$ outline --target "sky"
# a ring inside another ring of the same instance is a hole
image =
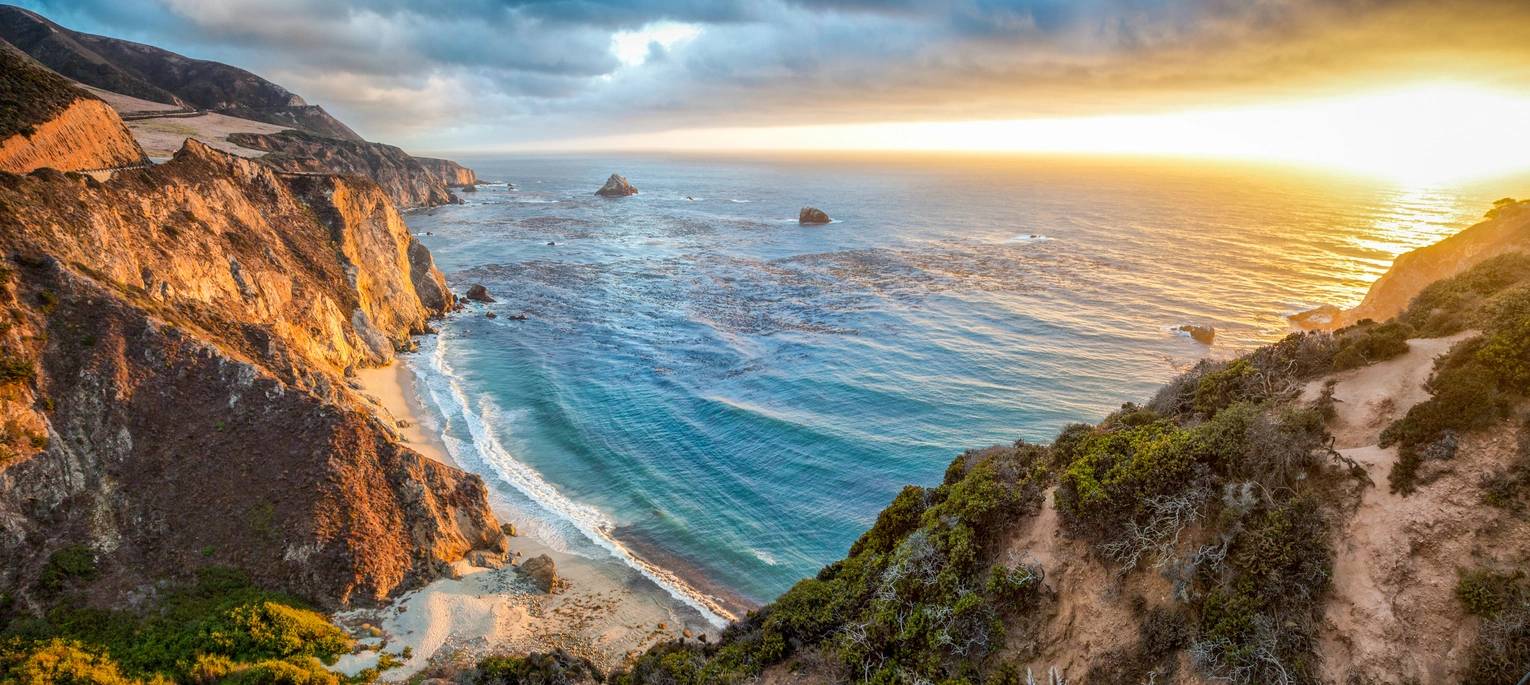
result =
[[[126,38],[250,69],[327,108],[368,138],[431,151],[654,149],[911,149],[1166,154],[1270,159],[1417,176],[1495,173],[1530,161],[1530,134],[1515,122],[1530,121],[1530,2],[1371,0],[625,0],[24,0],[20,3],[74,29]]]

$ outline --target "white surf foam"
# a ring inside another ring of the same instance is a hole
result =
[[[431,399],[442,414],[448,417],[459,415],[472,438],[471,448],[480,463],[488,465],[498,476],[550,514],[570,525],[591,542],[602,548],[658,585],[672,596],[696,610],[710,622],[719,627],[737,618],[714,597],[698,590],[674,573],[640,558],[611,534],[616,524],[596,509],[569,499],[548,482],[534,469],[516,460],[497,438],[482,416],[498,412],[486,397],[481,401],[477,413],[446,360],[444,333],[434,337],[428,359],[433,383],[428,383]],[[461,440],[447,440],[448,449],[459,464],[468,463],[456,450],[470,447]]]

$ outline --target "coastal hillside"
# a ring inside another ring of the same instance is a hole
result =
[[[1401,313],[1413,298],[1432,283],[1459,274],[1484,261],[1507,251],[1530,249],[1530,202],[1505,198],[1496,202],[1486,214],[1485,220],[1436,243],[1399,255],[1385,274],[1372,284],[1362,302],[1346,312],[1330,306],[1292,317],[1295,322],[1306,327],[1331,329],[1368,319],[1382,321]]]
[[[360,141],[360,136],[317,105],[311,105],[290,91],[247,71],[216,62],[193,59],[154,47],[124,40],[72,31],[26,9],[0,4],[0,39],[12,44],[52,70],[81,83],[149,101],[193,109],[208,110],[235,117],[291,127],[332,138]]]
[[[72,31],[27,10],[0,4],[0,45],[14,46],[13,60],[24,53],[31,63],[98,90],[99,97],[79,95],[91,103],[78,106],[81,111],[38,134],[49,137],[47,144],[30,147],[65,156],[75,147],[109,145],[111,136],[121,137],[123,123],[89,118],[101,115],[102,99],[115,107],[142,148],[161,156],[171,154],[187,138],[194,138],[228,152],[259,158],[283,170],[367,176],[383,188],[398,208],[431,207],[457,201],[447,188],[474,186],[478,181],[473,171],[449,160],[411,157],[397,147],[367,141],[318,106],[308,104],[285,88],[244,70],[216,62],[196,60],[150,46]],[[114,163],[76,164],[61,158],[49,163],[35,159],[37,152],[6,151],[14,160],[7,169],[20,172],[47,165],[66,170],[118,166]],[[118,162],[125,152],[106,161]]]
[[[1530,430],[1526,409],[1530,378],[1530,253],[1501,252],[1454,277],[1426,286],[1396,319],[1325,332],[1298,333],[1234,360],[1201,363],[1142,404],[1128,404],[1096,425],[1072,424],[1047,445],[1020,443],[966,452],[952,463],[939,487],[906,487],[845,556],[725,631],[718,642],[678,641],[654,648],[612,679],[618,683],[873,682],[1022,683],[1037,677],[1056,683],[1514,683],[1530,666],[1530,509]],[[538,669],[557,671],[560,661],[544,659]]]
[[[465,187],[477,185],[479,181],[474,171],[452,160],[424,157],[414,157],[414,160],[420,164],[445,186],[450,187]]]
[[[378,420],[345,378],[353,368],[384,364],[455,303],[427,251],[415,243],[385,193],[365,178],[326,175],[282,175],[265,165],[219,152],[192,140],[167,164],[117,172],[107,181],[45,169],[26,175],[0,174],[0,275],[6,312],[0,349],[0,423],[4,428],[0,475],[0,614],[44,617],[54,605],[116,607],[151,588],[187,581],[203,569],[234,569],[252,582],[329,608],[373,603],[448,572],[449,566],[477,549],[480,558],[502,558],[505,540],[477,477],[429,460],[401,444],[395,428]]]
[[[16,173],[22,173],[45,167],[71,171],[139,164],[145,161],[143,152],[109,105],[38,64],[20,52],[0,43],[0,86],[6,96],[0,102],[0,170]]]

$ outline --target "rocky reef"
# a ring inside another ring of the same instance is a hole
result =
[[[478,477],[429,460],[402,445],[393,428],[374,417],[345,378],[350,369],[386,363],[455,302],[425,248],[412,239],[386,191],[362,176],[280,174],[272,166],[222,153],[192,140],[167,164],[119,172],[108,182],[46,169],[26,175],[0,173],[0,299],[6,314],[0,338],[0,497],[0,592],[25,609],[43,606],[38,584],[62,550],[85,549],[97,560],[85,597],[109,604],[154,583],[210,567],[238,567],[263,586],[286,590],[328,607],[373,603],[437,576],[466,554],[501,555],[506,542]]]
[[[276,134],[234,133],[227,138],[232,142],[243,147],[269,152],[259,160],[284,171],[309,174],[329,173],[363,176],[373,179],[397,206],[402,208],[427,207],[460,202],[448,190],[442,179],[415,158],[394,146],[379,143],[339,140],[297,131],[284,131]]]

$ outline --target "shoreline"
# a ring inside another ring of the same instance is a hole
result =
[[[399,655],[406,647],[411,655],[400,667],[383,672],[380,681],[401,681],[420,673],[443,674],[470,667],[482,656],[563,650],[588,658],[607,672],[659,642],[692,637],[714,639],[722,632],[697,611],[670,595],[665,589],[616,558],[596,559],[555,550],[545,542],[523,533],[509,539],[508,560],[502,568],[476,568],[464,560],[453,565],[451,574],[401,595],[383,607],[336,613],[333,618],[371,648],[344,656],[332,668],[349,676],[377,664],[380,650]],[[357,370],[351,384],[378,418],[393,427],[402,442],[429,459],[466,471],[452,456],[441,433],[444,429],[424,404],[416,374],[403,359],[397,358],[388,365]],[[552,594],[538,591],[516,568],[519,563],[543,554],[552,558],[566,587]],[[515,523],[502,505],[495,505],[491,496],[491,505],[502,522]]]

